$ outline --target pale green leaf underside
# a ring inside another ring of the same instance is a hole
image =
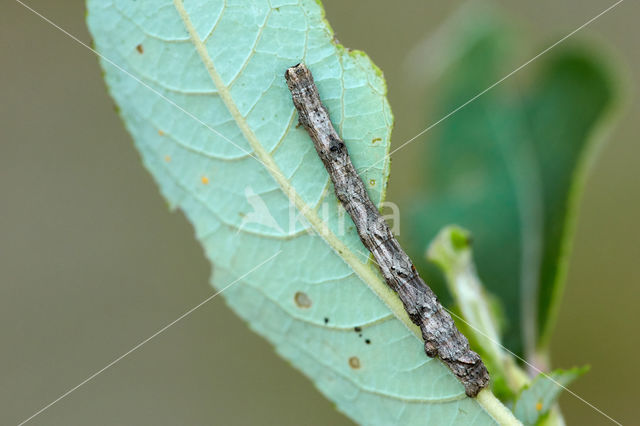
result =
[[[321,391],[356,421],[368,424],[494,424],[493,420],[476,400],[465,397],[463,388],[442,363],[425,357],[421,340],[405,326],[406,316],[371,264],[348,218],[345,222],[346,233],[339,237],[340,213],[327,175],[303,129],[296,128],[296,116],[283,76],[285,69],[303,60],[311,68],[323,99],[359,170],[378,164],[363,174],[374,202],[381,203],[390,165],[382,160],[388,151],[392,120],[382,76],[366,56],[335,46],[321,7],[314,1],[288,1],[194,0],[185,2],[165,0],[88,0],[88,20],[97,51],[206,124],[200,123],[104,59],[105,79],[147,167],[170,204],[184,210],[214,267],[213,286],[221,288],[279,251],[283,251],[275,259],[223,293],[228,302],[254,329],[274,344],[278,352],[311,378]],[[258,224],[244,219],[253,211],[259,195],[276,222]],[[292,204],[300,210],[309,207],[304,220],[290,226]],[[298,291],[307,294],[312,306],[301,309],[293,298]],[[359,369],[348,361],[357,356]],[[363,337],[353,330],[361,326]],[[329,229],[320,229],[324,219]]]

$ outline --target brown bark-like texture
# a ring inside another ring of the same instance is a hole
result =
[[[364,185],[352,163],[345,144],[335,130],[321,101],[311,73],[304,64],[298,64],[285,71],[285,77],[299,116],[299,121],[307,130],[318,154],[325,166],[333,183],[336,195],[352,219],[362,242],[373,255],[389,287],[398,294],[411,320],[421,329],[426,355],[440,358],[461,381],[468,396],[474,397],[489,383],[489,375],[479,355],[470,350],[468,340],[457,329],[450,315],[439,302],[436,296],[420,277],[407,254],[402,249],[369,197]]]

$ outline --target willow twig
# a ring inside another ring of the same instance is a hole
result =
[[[311,73],[304,64],[298,64],[285,71],[285,77],[299,116],[299,121],[307,130],[318,154],[325,166],[333,183],[336,195],[352,219],[362,242],[373,255],[389,287],[398,294],[411,320],[421,329],[426,354],[430,357],[439,357],[463,383],[467,396],[474,397],[489,383],[489,375],[479,355],[470,350],[468,340],[457,329],[451,317],[439,302],[436,296],[420,277],[410,259],[400,246],[377,209],[370,199],[363,183],[352,163],[345,144],[335,130],[321,101]]]

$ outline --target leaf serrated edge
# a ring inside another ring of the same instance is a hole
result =
[[[307,205],[295,190],[281,171],[271,155],[266,151],[237,108],[232,98],[228,87],[224,84],[213,63],[204,45],[200,39],[181,0],[172,0],[187,30],[194,45],[217,89],[220,96],[232,117],[255,153],[288,198],[310,223],[313,228],[339,256],[343,258],[359,276],[391,309],[396,317],[402,320],[405,325],[419,336],[419,328],[412,323],[400,301],[386,285],[379,274],[370,263],[362,263],[354,253],[337,237],[333,234],[311,206]]]

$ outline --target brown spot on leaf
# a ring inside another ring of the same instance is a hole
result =
[[[163,132],[165,131],[159,130],[158,131],[158,135],[160,136],[164,136],[165,133]]]
[[[377,142],[382,141],[382,138],[378,138],[380,137],[372,139],[372,144],[375,144]]]
[[[297,306],[302,309],[306,309],[311,307],[312,303],[311,299],[309,297],[306,293],[302,292],[298,291],[300,292],[296,292],[294,296],[294,300]]]
[[[170,162],[171,162],[171,157],[168,155],[167,154],[164,158],[167,163]]]
[[[201,179],[202,184],[207,185],[209,182],[209,178],[206,176],[202,176]]]
[[[139,54],[143,54],[144,52],[144,50],[142,44],[138,44],[136,47],[136,49]]]
[[[349,366],[354,369],[359,369],[360,367],[360,362],[359,358],[353,356],[349,358],[348,363],[349,361]]]
[[[536,405],[536,409],[537,411],[541,411],[543,407],[543,406],[542,402],[537,402]]]

